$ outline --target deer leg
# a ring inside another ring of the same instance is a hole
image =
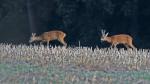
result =
[[[116,48],[117,44],[116,43],[112,43],[111,48]]]
[[[132,44],[132,40],[131,42],[130,40],[129,45],[132,49],[136,49],[136,47]]]
[[[132,49],[136,49],[136,47],[132,44],[130,44],[130,46]]]
[[[110,48],[113,48],[114,46],[115,45],[111,44]]]
[[[124,45],[128,50],[129,48],[128,44],[124,44]]]
[[[43,43],[43,41],[41,41],[40,44],[41,46]]]
[[[60,42],[65,46],[67,46],[67,43],[63,40],[65,39],[59,39]]]
[[[116,46],[113,44],[109,47],[114,48]]]
[[[47,41],[47,48],[49,45],[49,41]]]
[[[114,48],[117,48],[117,45],[119,44],[114,44]]]

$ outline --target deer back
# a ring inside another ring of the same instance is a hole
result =
[[[120,35],[116,35],[110,36],[112,43],[128,43],[132,41],[132,37],[130,35],[122,34],[118,34]]]
[[[63,38],[67,35],[63,32],[61,31],[50,31],[48,32],[44,32],[41,36],[43,40],[54,40]]]

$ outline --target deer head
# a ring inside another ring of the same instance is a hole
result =
[[[29,43],[31,43],[37,40],[36,33],[32,33],[32,36],[30,38]]]
[[[101,30],[102,36],[101,37],[101,41],[107,41],[107,37],[109,33],[105,33],[106,31],[105,30]]]

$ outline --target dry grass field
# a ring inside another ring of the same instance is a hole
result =
[[[6,44],[0,44],[0,84],[149,84],[150,82],[150,53],[148,49],[131,50],[133,49],[128,50],[113,48],[101,48],[103,49],[98,48],[94,49],[87,47],[73,47],[75,48],[70,47],[64,48],[66,47],[48,47],[41,45],[28,45],[22,44],[18,45]]]

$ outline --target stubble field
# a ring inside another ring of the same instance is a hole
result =
[[[148,49],[144,49],[134,50],[130,49],[128,50],[112,48],[101,48],[103,49],[98,48],[94,49],[87,47],[73,47],[75,48],[70,47],[64,48],[66,47],[48,47],[41,45],[28,45],[22,44],[18,45],[6,44],[0,44],[0,84],[149,84],[150,82],[150,53]]]

